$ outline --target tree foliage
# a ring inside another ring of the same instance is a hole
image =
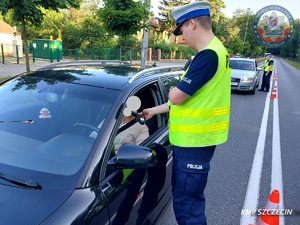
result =
[[[68,8],[71,7],[79,7],[80,3],[80,0],[53,0],[49,1],[45,0],[28,0],[24,1],[14,0],[1,0],[0,9],[3,14],[6,14],[9,9],[13,9],[14,13],[13,14],[13,19],[18,22],[20,22],[23,20],[29,21],[36,25],[40,24],[43,18],[43,15],[42,8],[47,9],[51,9],[55,10]]]
[[[176,22],[171,15],[171,13],[174,9],[176,7],[184,5],[189,3],[191,1],[187,0],[160,0],[160,4],[158,7],[159,11],[160,10],[159,14],[161,22],[159,28],[160,31],[167,31],[171,35],[176,26]]]
[[[149,4],[144,4],[140,1],[126,0],[104,0],[104,4],[105,4],[103,8],[99,9],[98,14],[102,21],[105,29],[111,32],[116,35],[122,36],[125,40],[126,44],[126,38],[130,35],[135,34],[142,29],[145,25],[144,21],[147,21],[149,18]]]
[[[299,19],[294,22],[294,33],[293,35],[287,44],[284,46],[282,48],[273,50],[274,51],[276,51],[276,53],[281,55],[284,57],[294,59],[300,58],[299,51],[300,53],[300,19]]]
[[[27,46],[25,39],[42,38],[48,39],[51,35],[55,40],[58,36],[58,30],[61,30],[62,34],[63,47],[66,48],[114,47],[126,45],[140,49],[141,45],[141,39],[135,34],[144,27],[149,15],[149,0],[144,0],[145,4],[140,0],[80,0],[53,0],[29,0],[25,1],[13,0],[0,0],[0,18],[12,26],[17,26],[18,30],[21,31],[24,42],[24,46]],[[237,9],[234,18],[228,18],[221,12],[225,6],[223,0],[209,0],[212,5],[211,14],[214,34],[221,39],[230,54],[240,53],[241,55],[254,57],[261,56],[267,51],[280,56],[300,60],[300,19],[295,20],[293,35],[288,43],[278,48],[269,49],[257,41],[253,33],[252,26],[255,14],[242,9]],[[156,48],[162,47],[167,50],[167,46],[174,50],[176,48],[168,46],[169,39],[165,35],[166,31],[171,35],[175,27],[175,21],[171,16],[171,11],[176,7],[180,5],[187,4],[190,0],[160,0],[159,13],[159,24],[155,31],[149,33],[149,46]],[[190,54],[185,49],[183,55]],[[26,26],[23,30],[23,25],[22,20]],[[181,45],[177,50],[182,51]],[[80,8],[73,8],[79,6],[80,1]]]
[[[225,17],[225,16],[222,12],[221,10],[224,8],[225,8],[225,4],[223,0],[209,0],[209,2],[210,2],[212,6],[211,11],[211,17],[213,21],[214,21],[218,24],[221,22],[219,21]]]
[[[115,42],[112,34],[105,31],[102,25],[102,24],[97,16],[90,16],[85,19],[81,25],[81,36],[85,38],[82,39],[81,47],[83,48],[98,47],[107,47],[105,48],[112,47],[115,43]]]
[[[29,23],[33,25],[38,26],[42,22],[44,13],[43,15],[42,9],[51,9],[55,10],[68,8],[71,7],[79,7],[80,0],[34,0],[18,1],[20,0],[1,0],[0,7],[0,12],[5,15],[9,10],[12,10],[12,20],[21,24],[21,28],[22,38],[24,42],[24,46],[28,46],[27,35],[27,29],[26,27]],[[26,47],[25,47],[26,69],[28,73],[30,71],[28,51]]]

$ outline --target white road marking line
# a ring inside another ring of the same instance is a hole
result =
[[[251,170],[248,183],[243,209],[256,209],[258,204],[260,185],[264,153],[267,128],[269,111],[270,105],[270,101],[271,91],[266,97],[264,111],[263,115],[259,135],[253,161]],[[256,219],[255,215],[246,215],[241,215],[240,225],[245,225],[254,224]],[[273,79],[271,79],[270,86],[271,88],[273,85]],[[272,78],[275,75],[273,74]]]
[[[276,86],[276,92],[277,98],[274,98],[273,105],[273,127],[272,148],[272,166],[271,187],[271,191],[275,189],[279,190],[280,195],[279,206],[280,209],[284,209],[283,194],[283,190],[282,169],[281,151],[280,138],[280,132],[279,119],[278,102],[278,98],[277,73],[275,73],[277,78],[274,82],[274,86]],[[284,217],[285,216],[280,216],[280,220],[279,224],[283,225],[285,224]]]
[[[270,100],[268,94],[265,102],[265,106],[262,120],[258,139],[255,152],[251,170],[249,178],[247,190],[245,199],[243,209],[256,209],[257,207],[259,195],[260,183],[262,170],[264,153],[266,136],[267,127],[269,110]],[[240,224],[243,225],[254,224],[255,219],[255,215],[242,215]]]

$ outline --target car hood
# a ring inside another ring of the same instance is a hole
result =
[[[1,224],[39,224],[52,213],[71,195],[71,191],[53,191],[35,190],[31,189],[21,188],[10,186],[0,184],[0,191],[1,195],[0,202],[1,219]]]
[[[248,76],[255,76],[255,71],[239,70],[232,69],[231,73],[231,77],[236,78],[242,78]]]

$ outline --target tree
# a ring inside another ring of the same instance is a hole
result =
[[[65,24],[62,30],[62,34],[63,46],[65,48],[73,49],[77,48],[81,45],[83,36],[82,37],[81,26],[75,22],[70,21],[66,24]]]
[[[162,22],[160,28],[161,31],[168,31],[169,34],[171,34],[175,28],[176,26],[176,22],[171,15],[171,13],[174,9],[176,7],[184,5],[189,3],[191,1],[187,0],[161,0],[160,2],[160,6],[158,6],[159,11],[160,9],[159,15],[161,19]]]
[[[176,26],[176,22],[172,16],[171,17],[171,12],[173,11],[175,7],[181,6],[190,3],[190,0],[160,0],[160,5],[158,6],[160,19],[159,18],[160,22],[159,28],[160,32],[167,31],[169,35],[171,35]],[[209,0],[209,1],[212,5],[211,11],[210,13],[212,18],[213,24],[213,28],[214,30],[216,35],[218,34],[217,29],[218,31],[218,24],[221,17],[225,18],[224,17],[224,14],[220,12],[220,9],[225,7],[224,2],[221,0]],[[174,41],[176,44],[176,37]]]
[[[43,38],[49,38],[51,35],[54,39],[58,38],[58,31],[63,29],[64,26],[67,22],[67,18],[63,13],[54,11],[55,10],[48,10],[42,9],[43,17],[43,18],[39,31],[39,36],[41,36]]]
[[[97,16],[88,16],[83,22],[81,25],[81,32],[82,40],[81,47],[85,48],[96,47],[103,47],[107,48],[112,47],[115,43],[116,42],[112,34],[109,33],[105,31],[100,20]]]
[[[295,56],[296,60],[300,61],[300,19],[297,19],[294,24],[294,28],[295,32],[294,31],[294,35],[293,39],[294,38],[296,42],[295,46],[296,46]]]
[[[234,51],[232,52],[237,52],[241,54],[246,57],[247,56],[253,57],[253,55],[255,55],[259,54],[264,50],[264,46],[259,42],[257,40],[254,35],[253,31],[252,26],[255,16],[252,12],[253,11],[248,11],[240,9],[237,9],[234,14],[235,15],[231,22],[232,24],[231,23],[232,28],[235,28],[237,32],[235,32],[234,36],[233,34],[234,38],[238,38],[240,40],[235,40],[242,44],[237,49],[233,49]],[[237,45],[233,45],[236,46],[237,48]]]
[[[287,44],[286,45],[288,48],[289,55],[287,56],[289,57],[296,60],[298,52],[297,54],[297,52],[299,48],[300,44],[300,39],[299,41],[300,35],[300,21],[299,19],[294,22],[293,31],[293,33],[291,38]]]
[[[210,12],[212,20],[216,22],[217,26],[219,24],[222,18],[224,18],[224,14],[221,12],[221,8],[225,8],[225,4],[223,0],[209,0],[209,1],[211,4],[212,5],[211,12]]]
[[[95,15],[97,10],[103,5],[103,0],[82,0],[81,4],[80,9],[89,15]]]
[[[145,27],[145,21],[148,21],[150,12],[148,10],[150,6],[139,1],[129,0],[104,0],[105,7],[99,9],[98,14],[102,21],[105,29],[111,32],[116,35],[123,37],[125,41],[125,48],[126,46],[126,40],[129,35],[135,34],[143,28]]]
[[[27,28],[28,24],[35,26],[39,26],[43,19],[43,15],[42,8],[47,9],[52,9],[57,11],[59,9],[65,9],[71,7],[79,7],[80,0],[53,0],[49,1],[45,0],[28,0],[24,1],[14,0],[1,0],[0,7],[0,12],[5,15],[9,11],[7,10],[12,10],[13,14],[12,17],[14,21],[20,24],[21,28],[22,39],[24,42],[24,49],[26,65],[26,71],[29,72],[30,70],[28,50]]]

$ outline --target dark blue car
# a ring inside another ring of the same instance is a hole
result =
[[[132,96],[137,96],[141,102],[140,112],[144,108],[152,107],[166,102],[168,89],[178,83],[182,70],[179,66],[159,67],[143,70],[137,67],[116,62],[102,61],[81,61],[75,62],[52,64],[33,72],[17,76],[1,84],[0,89],[0,166],[0,223],[7,225],[42,225],[93,224],[101,225],[134,224],[154,224],[168,203],[171,197],[171,176],[172,152],[168,137],[168,114],[157,115],[146,122],[150,135],[141,145],[124,144],[115,155],[113,141],[118,131],[127,100]],[[140,123],[142,118],[136,115]]]

